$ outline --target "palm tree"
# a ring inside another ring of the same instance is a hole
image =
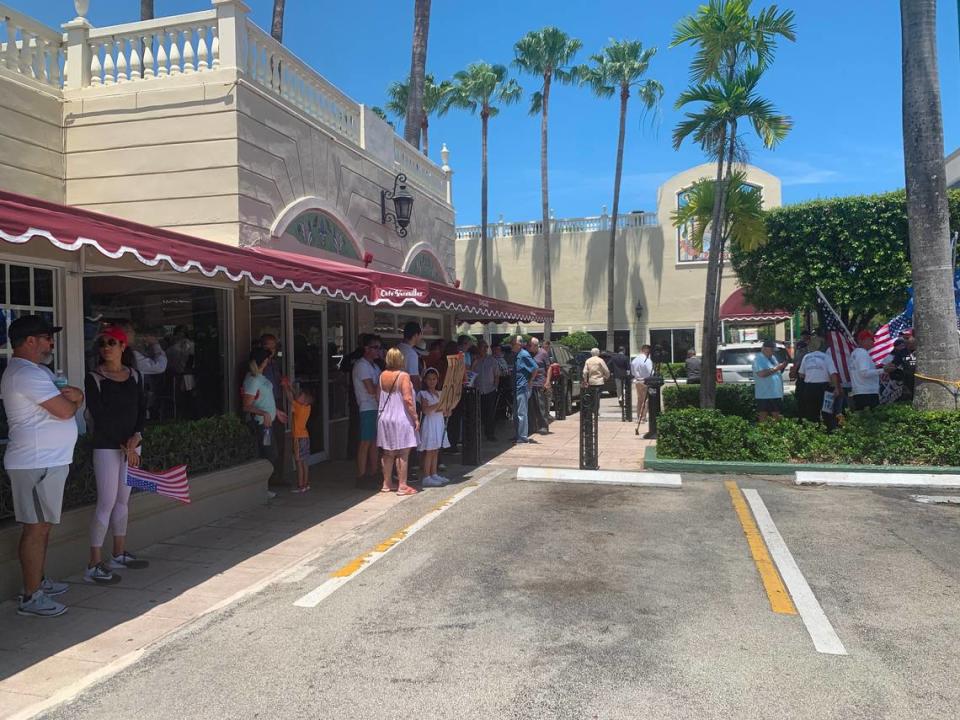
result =
[[[424,86],[421,128],[422,142],[422,151],[424,155],[429,155],[429,117],[438,110],[443,99],[451,87],[451,83],[446,80],[437,85],[433,75],[427,74],[424,78]],[[405,117],[409,94],[409,83],[397,81],[389,85],[388,92],[389,99],[385,107],[389,112],[401,119]]]
[[[762,194],[759,189],[749,184],[744,170],[737,170],[732,173],[730,180],[722,185],[726,191],[725,205],[726,221],[725,225],[727,239],[731,244],[748,251],[764,245],[768,238],[763,212]],[[704,178],[693,183],[685,192],[686,203],[671,214],[674,226],[679,228],[687,227],[691,229],[691,243],[696,250],[703,251],[705,232],[712,221],[716,200],[716,184],[712,179]]]
[[[721,94],[733,101],[738,74],[749,82],[751,74],[758,78],[772,62],[779,38],[795,40],[794,12],[781,11],[774,5],[754,16],[750,14],[751,0],[710,0],[709,4],[700,6],[696,14],[682,19],[678,24],[671,45],[691,44],[699,48],[691,64],[692,90],[699,90],[677,101],[677,107],[706,94],[703,90],[720,86]],[[713,106],[682,123],[674,134],[675,148],[692,132],[696,141],[717,163],[716,183],[720,185],[730,179],[735,161],[746,159],[737,134],[737,121],[741,116],[722,106]],[[701,407],[712,408],[715,404],[716,383],[715,374],[723,243],[723,222],[726,193],[719,192],[719,201],[714,205],[711,227],[716,228],[717,242],[710,242],[701,351],[704,363],[700,393]],[[778,134],[789,130],[789,120],[781,117],[781,129],[770,133],[754,125],[761,137],[779,142]],[[773,112],[768,104],[766,110]]]
[[[618,140],[608,257],[607,278],[607,350],[614,351],[616,241],[623,162],[627,109],[632,87],[636,89],[637,96],[645,111],[653,110],[658,104],[663,95],[663,86],[658,81],[644,78],[648,70],[650,61],[657,51],[655,47],[644,49],[640,41],[612,41],[601,53],[591,57],[593,66],[584,66],[578,69],[581,81],[590,86],[597,96],[607,98],[619,90],[620,104]]]
[[[422,127],[424,111],[424,96],[425,72],[431,0],[415,0],[414,17],[414,26],[412,46],[411,67],[409,75],[410,89],[405,110],[404,133],[405,140],[416,148],[420,149],[420,135]]]
[[[917,360],[918,375],[954,380],[960,378],[960,348],[956,340],[957,318],[953,286],[954,269],[949,236],[949,218],[945,179],[943,130],[936,42],[936,0],[901,0],[903,88],[902,92],[904,149],[911,264],[915,302],[914,319],[918,345]],[[953,397],[946,387],[930,382],[917,384],[914,404],[917,409],[954,409]]]
[[[481,121],[481,282],[483,295],[490,295],[488,259],[488,125],[489,119],[500,113],[499,105],[508,105],[518,102],[522,96],[522,89],[515,80],[507,78],[508,69],[504,66],[478,62],[455,74],[453,82],[444,97],[439,110],[439,115],[444,115],[453,107],[465,109],[474,114],[479,113]]]
[[[285,0],[273,0],[273,6],[271,28],[271,36],[278,42],[282,42],[284,16],[285,12]]]
[[[548,128],[550,91],[553,80],[563,84],[571,84],[578,75],[570,66],[576,54],[582,46],[582,41],[571,37],[556,27],[549,26],[537,31],[530,31],[514,45],[515,57],[514,64],[517,68],[543,80],[540,89],[532,94],[530,115],[541,114],[541,183],[542,229],[544,241],[544,306],[552,309],[549,194],[548,189]],[[550,339],[552,331],[552,320],[544,322],[544,338]]]
[[[140,0],[140,20],[142,21],[154,19],[155,15],[154,4],[154,0]]]

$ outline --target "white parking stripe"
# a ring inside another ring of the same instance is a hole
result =
[[[846,656],[847,652],[806,581],[773,521],[765,505],[756,490],[744,488],[743,492],[750,506],[768,549],[774,561],[818,652]]]
[[[313,608],[338,589],[357,576],[404,541],[431,522],[448,509],[491,480],[508,471],[505,469],[496,471],[471,483],[442,502],[412,524],[395,533],[372,550],[358,557],[337,571],[321,585],[294,602],[295,607]]]

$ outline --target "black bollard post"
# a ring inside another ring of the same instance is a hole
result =
[[[462,456],[461,463],[466,466],[480,466],[481,428],[480,397],[477,389],[464,387],[463,394]]]
[[[599,388],[591,387],[582,387],[580,399],[580,469],[587,470],[598,470],[598,420]]]
[[[660,389],[664,384],[664,378],[660,375],[654,375],[644,380],[648,390],[647,401],[648,408],[649,426],[649,431],[643,435],[644,439],[657,439],[657,417],[661,409],[661,398]]]
[[[567,400],[566,395],[566,384],[562,373],[559,378],[553,382],[553,391],[555,418],[558,420],[566,420],[566,404]]]
[[[633,381],[632,376],[628,375],[624,380],[622,415],[622,422],[628,422],[632,423],[633,419],[632,400],[632,387]]]

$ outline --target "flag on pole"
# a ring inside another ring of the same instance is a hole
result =
[[[876,332],[874,338],[874,345],[869,352],[874,363],[879,366],[886,357],[892,353],[894,342],[908,330],[912,328],[913,310],[913,299],[911,295],[904,311],[879,328]]]
[[[856,345],[850,332],[819,289],[817,287],[817,304],[825,324],[822,330],[828,343],[828,350],[839,377],[842,385],[847,386],[851,384],[849,368],[849,358]]]
[[[190,503],[189,490],[186,465],[180,465],[160,473],[152,473],[139,468],[128,467],[126,484],[131,487],[169,497],[184,503]]]

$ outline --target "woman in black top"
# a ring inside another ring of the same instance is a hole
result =
[[[93,459],[97,488],[97,505],[91,528],[90,562],[84,576],[85,581],[96,583],[112,583],[120,579],[111,572],[116,569],[145,567],[146,563],[138,560],[125,549],[130,489],[126,482],[127,466],[139,467],[140,461],[140,447],[146,412],[146,399],[141,376],[130,361],[132,353],[127,352],[127,337],[121,328],[111,326],[102,331],[96,341],[100,363],[87,375],[85,384],[87,408],[93,427]],[[108,526],[113,530],[113,554],[105,563],[102,558],[102,549]]]

